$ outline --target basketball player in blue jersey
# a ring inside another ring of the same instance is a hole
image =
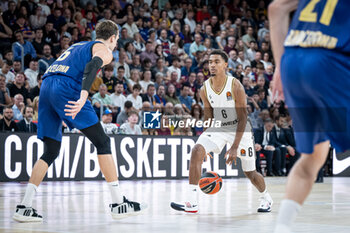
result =
[[[260,193],[260,204],[257,210],[259,212],[270,212],[273,204],[273,200],[267,190],[263,176],[256,171],[256,159],[254,139],[250,122],[247,123],[247,110],[246,95],[242,84],[235,78],[226,74],[228,62],[228,56],[224,51],[218,50],[213,50],[209,56],[209,66],[211,78],[205,81],[200,91],[200,96],[204,105],[204,120],[213,119],[220,121],[220,127],[209,127],[201,134],[192,150],[189,171],[189,186],[187,200],[181,203],[175,202],[171,202],[171,207],[176,210],[192,213],[198,212],[198,203],[197,190],[202,171],[202,164],[209,153],[221,153],[222,149],[229,143],[230,148],[225,155],[227,165],[231,166],[233,161],[236,165],[236,157],[240,158],[242,169],[245,175],[258,190]]]
[[[287,181],[285,198],[281,203],[276,225],[275,233],[291,232],[291,227],[301,206],[310,192],[318,172],[327,158],[330,144],[341,152],[349,149],[350,145],[350,59],[350,35],[348,31],[350,27],[350,19],[349,15],[350,1],[346,0],[275,0],[269,7],[269,12],[272,47],[276,64],[276,68],[274,76],[274,95],[279,100],[284,98],[292,116],[297,149],[302,155],[291,171]],[[290,26],[289,14],[296,9]]]
[[[111,21],[107,20],[98,24],[96,28],[96,41],[76,43],[67,49],[47,70],[44,76],[40,92],[40,96],[38,126],[38,138],[43,140],[44,144],[44,153],[35,164],[23,199],[20,205],[18,205],[13,218],[20,222],[39,222],[43,219],[32,206],[32,201],[39,185],[42,181],[49,167],[59,155],[62,135],[62,120],[71,128],[78,128],[93,143],[97,150],[99,165],[110,189],[113,203],[109,206],[113,218],[120,218],[140,213],[146,206],[136,202],[128,201],[121,193],[118,181],[115,164],[111,154],[110,141],[109,137],[104,133],[103,129],[91,104],[88,100],[88,91],[95,78],[96,74],[101,67],[108,64],[113,60],[112,51],[116,46],[119,35],[117,25]]]

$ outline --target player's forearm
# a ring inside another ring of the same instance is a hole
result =
[[[80,95],[80,100],[81,100],[85,103],[88,97],[89,93],[89,92],[85,90],[81,90]]]
[[[238,118],[238,124],[237,126],[235,138],[234,142],[232,146],[233,147],[236,149],[238,148],[242,138],[245,131],[246,126],[247,122],[247,113],[241,113],[241,117]]]
[[[272,48],[275,61],[276,67],[280,67],[281,58],[284,52],[283,44],[288,32],[289,24],[289,13],[296,9],[298,4],[298,0],[276,0],[270,4],[268,8],[268,11],[270,23],[270,35]]]

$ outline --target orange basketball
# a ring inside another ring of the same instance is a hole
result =
[[[199,186],[202,191],[207,194],[214,194],[218,192],[221,189],[222,185],[222,178],[215,172],[209,171],[204,173],[203,173],[201,178],[199,181]]]

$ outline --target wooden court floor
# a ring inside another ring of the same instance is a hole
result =
[[[200,193],[199,198],[199,214],[187,214],[175,211],[170,208],[170,202],[176,200],[183,200],[187,189],[187,180],[129,181],[120,181],[121,187],[129,199],[146,202],[149,206],[143,215],[117,220],[113,220],[109,214],[108,207],[110,200],[109,190],[105,182],[99,181],[71,182],[46,182],[41,185],[33,205],[44,218],[44,223],[18,223],[11,219],[16,205],[20,201],[26,186],[24,183],[0,183],[0,232],[95,232],[99,233],[110,232],[143,232],[155,233],[160,232],[200,232],[204,233],[225,232],[235,233],[252,232],[272,232],[273,227],[279,205],[284,193],[285,178],[267,178],[268,190],[274,200],[274,205],[271,213],[257,213],[258,201],[258,192],[246,179],[225,179],[222,190],[217,194],[211,196]],[[297,232],[332,232],[341,233],[350,232],[350,178],[326,178],[324,183],[315,185],[311,194],[302,209],[293,230]]]

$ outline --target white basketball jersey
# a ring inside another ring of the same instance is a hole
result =
[[[234,82],[237,81],[233,76],[227,74],[226,79],[224,86],[220,92],[216,92],[213,88],[211,83],[212,79],[209,79],[204,82],[206,93],[206,95],[211,107],[213,108],[213,116],[215,120],[221,121],[221,128],[225,131],[236,132],[238,120],[237,119],[237,115],[233,90]],[[246,125],[245,131],[250,133],[251,128],[249,120]]]

